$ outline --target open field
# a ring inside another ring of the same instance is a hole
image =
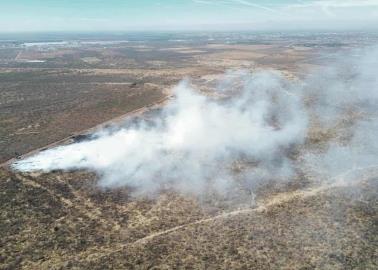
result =
[[[174,38],[163,36],[152,37],[140,35],[128,42],[120,40],[60,42],[20,41],[5,41],[1,43],[0,54],[0,161],[4,161],[63,138],[67,137],[71,134],[94,126],[112,118],[153,103],[168,95],[171,88],[185,77],[190,77],[202,84],[207,82],[210,75],[222,74],[227,69],[241,69],[253,70],[257,68],[272,68],[287,72],[288,76],[301,76],[307,69],[316,67],[322,55],[352,48],[362,42],[359,38],[347,35],[340,40],[322,34],[314,39],[301,37],[259,36],[227,36],[228,43],[224,43],[225,36],[221,35],[208,42],[208,36],[187,36]]]
[[[256,204],[240,203],[249,199],[245,190],[237,190],[228,198],[209,193],[199,197],[167,190],[151,197],[135,197],[129,187],[109,189],[97,186],[98,176],[88,171],[63,171],[23,173],[12,171],[5,162],[10,159],[59,144],[67,144],[80,139],[80,135],[122,121],[124,117],[139,116],[145,117],[171,97],[173,87],[186,76],[204,93],[210,95],[214,82],[228,69],[279,69],[291,80],[301,79],[308,69],[321,68],[332,59],[333,53],[346,51],[361,45],[366,39],[358,33],[350,34],[277,35],[222,33],[209,35],[190,34],[142,35],[121,36],[116,39],[106,36],[77,39],[57,37],[22,40],[0,41],[0,162],[5,164],[0,169],[1,205],[0,216],[0,269],[377,269],[377,231],[378,233],[377,175],[374,171],[361,174],[357,182],[323,183],[304,174],[287,183],[270,182],[256,189]],[[304,146],[309,149],[321,149],[334,135],[327,130],[312,128]],[[372,35],[368,42],[378,41],[378,36]]]

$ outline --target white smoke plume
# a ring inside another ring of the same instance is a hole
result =
[[[239,160],[246,160],[260,164],[258,170],[278,175],[278,171],[289,171],[290,162],[285,156],[285,150],[304,141],[307,127],[307,118],[299,98],[288,92],[292,86],[280,73],[264,71],[252,74],[244,73],[237,74],[233,80],[242,83],[238,90],[232,89],[219,90],[223,96],[228,91],[232,90],[232,96],[223,98],[207,97],[192,89],[186,81],[180,83],[175,90],[176,98],[159,113],[152,123],[141,122],[133,126],[121,129],[113,133],[103,132],[97,139],[60,147],[42,152],[37,155],[14,164],[15,168],[22,171],[43,170],[41,171],[84,169],[94,170],[101,175],[101,186],[117,186],[128,185],[147,191],[153,191],[168,184],[180,190],[197,192],[203,190],[211,181],[217,189],[225,189],[233,176],[231,164]]]
[[[189,81],[183,81],[174,90],[176,98],[156,115],[152,121],[146,121],[123,127],[116,131],[104,130],[91,140],[54,148],[13,164],[13,168],[22,171],[41,171],[86,169],[96,171],[100,177],[100,185],[107,187],[130,186],[142,193],[152,193],[162,188],[171,188],[184,192],[199,193],[210,186],[219,191],[225,191],[237,181],[248,186],[271,179],[286,180],[292,177],[298,168],[326,178],[331,178],[340,173],[347,171],[353,166],[367,167],[378,164],[378,146],[375,142],[378,130],[377,113],[378,109],[377,50],[370,49],[366,51],[354,51],[341,58],[328,68],[317,71],[300,81],[287,80],[279,71],[237,72],[226,74],[224,80],[220,82],[215,95],[206,96],[191,87]],[[324,142],[327,147],[312,149],[308,134],[315,124],[320,126],[320,130],[331,130],[333,135]],[[293,158],[293,149],[300,157]]]

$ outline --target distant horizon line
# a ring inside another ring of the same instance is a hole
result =
[[[257,32],[318,32],[378,32],[378,28],[365,28],[341,29],[319,28],[297,29],[293,29],[288,29],[223,29],[219,30],[215,29],[156,29],[149,29],[141,30],[143,29],[127,30],[52,30],[12,31],[0,31],[0,35],[25,34],[97,34],[116,34],[139,33],[198,33],[218,33],[241,32],[250,32],[248,33]]]

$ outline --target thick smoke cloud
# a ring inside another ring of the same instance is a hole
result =
[[[173,188],[179,191],[199,194],[210,187],[224,193],[237,183],[253,190],[256,183],[262,183],[271,179],[286,181],[294,176],[299,169],[322,179],[330,179],[353,168],[367,168],[378,164],[378,146],[375,140],[378,130],[377,112],[378,84],[376,73],[378,69],[378,50],[369,49],[368,52],[354,51],[338,60],[331,66],[315,72],[302,80],[288,80],[279,71],[258,71],[253,73],[242,71],[227,73],[219,83],[216,92],[208,96],[192,88],[190,81],[183,81],[174,90],[175,98],[157,114],[152,121],[143,121],[123,127],[116,131],[103,130],[92,140],[54,148],[13,164],[14,168],[21,171],[41,171],[88,169],[97,172],[100,177],[100,185],[107,187],[130,186],[143,194],[150,194],[163,188]],[[322,147],[314,147],[309,134],[314,134],[314,126],[318,130]],[[329,136],[320,136],[328,132]]]
[[[101,174],[101,186],[116,186],[129,185],[145,191],[153,191],[166,185],[185,191],[199,192],[212,182],[215,188],[222,190],[230,184],[233,173],[233,163],[240,160],[258,163],[260,171],[275,173],[282,170],[289,171],[290,162],[285,155],[285,150],[304,141],[307,127],[307,118],[299,98],[287,91],[292,85],[278,73],[265,71],[252,74],[244,72],[231,74],[227,77],[229,86],[242,82],[237,89],[226,89],[222,85],[218,91],[219,97],[207,97],[192,89],[187,81],[180,83],[174,90],[176,97],[156,118],[152,124],[142,122],[130,127],[123,128],[113,133],[102,132],[101,136],[97,139],[60,147],[44,152],[15,164],[15,168],[23,171],[38,170],[49,171],[55,169],[71,170],[76,169],[91,169]]]

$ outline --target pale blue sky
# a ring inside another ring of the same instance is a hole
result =
[[[122,31],[145,30],[226,30],[274,30],[297,29],[370,29],[378,28],[378,0],[221,0],[0,0],[0,32],[47,31]]]

